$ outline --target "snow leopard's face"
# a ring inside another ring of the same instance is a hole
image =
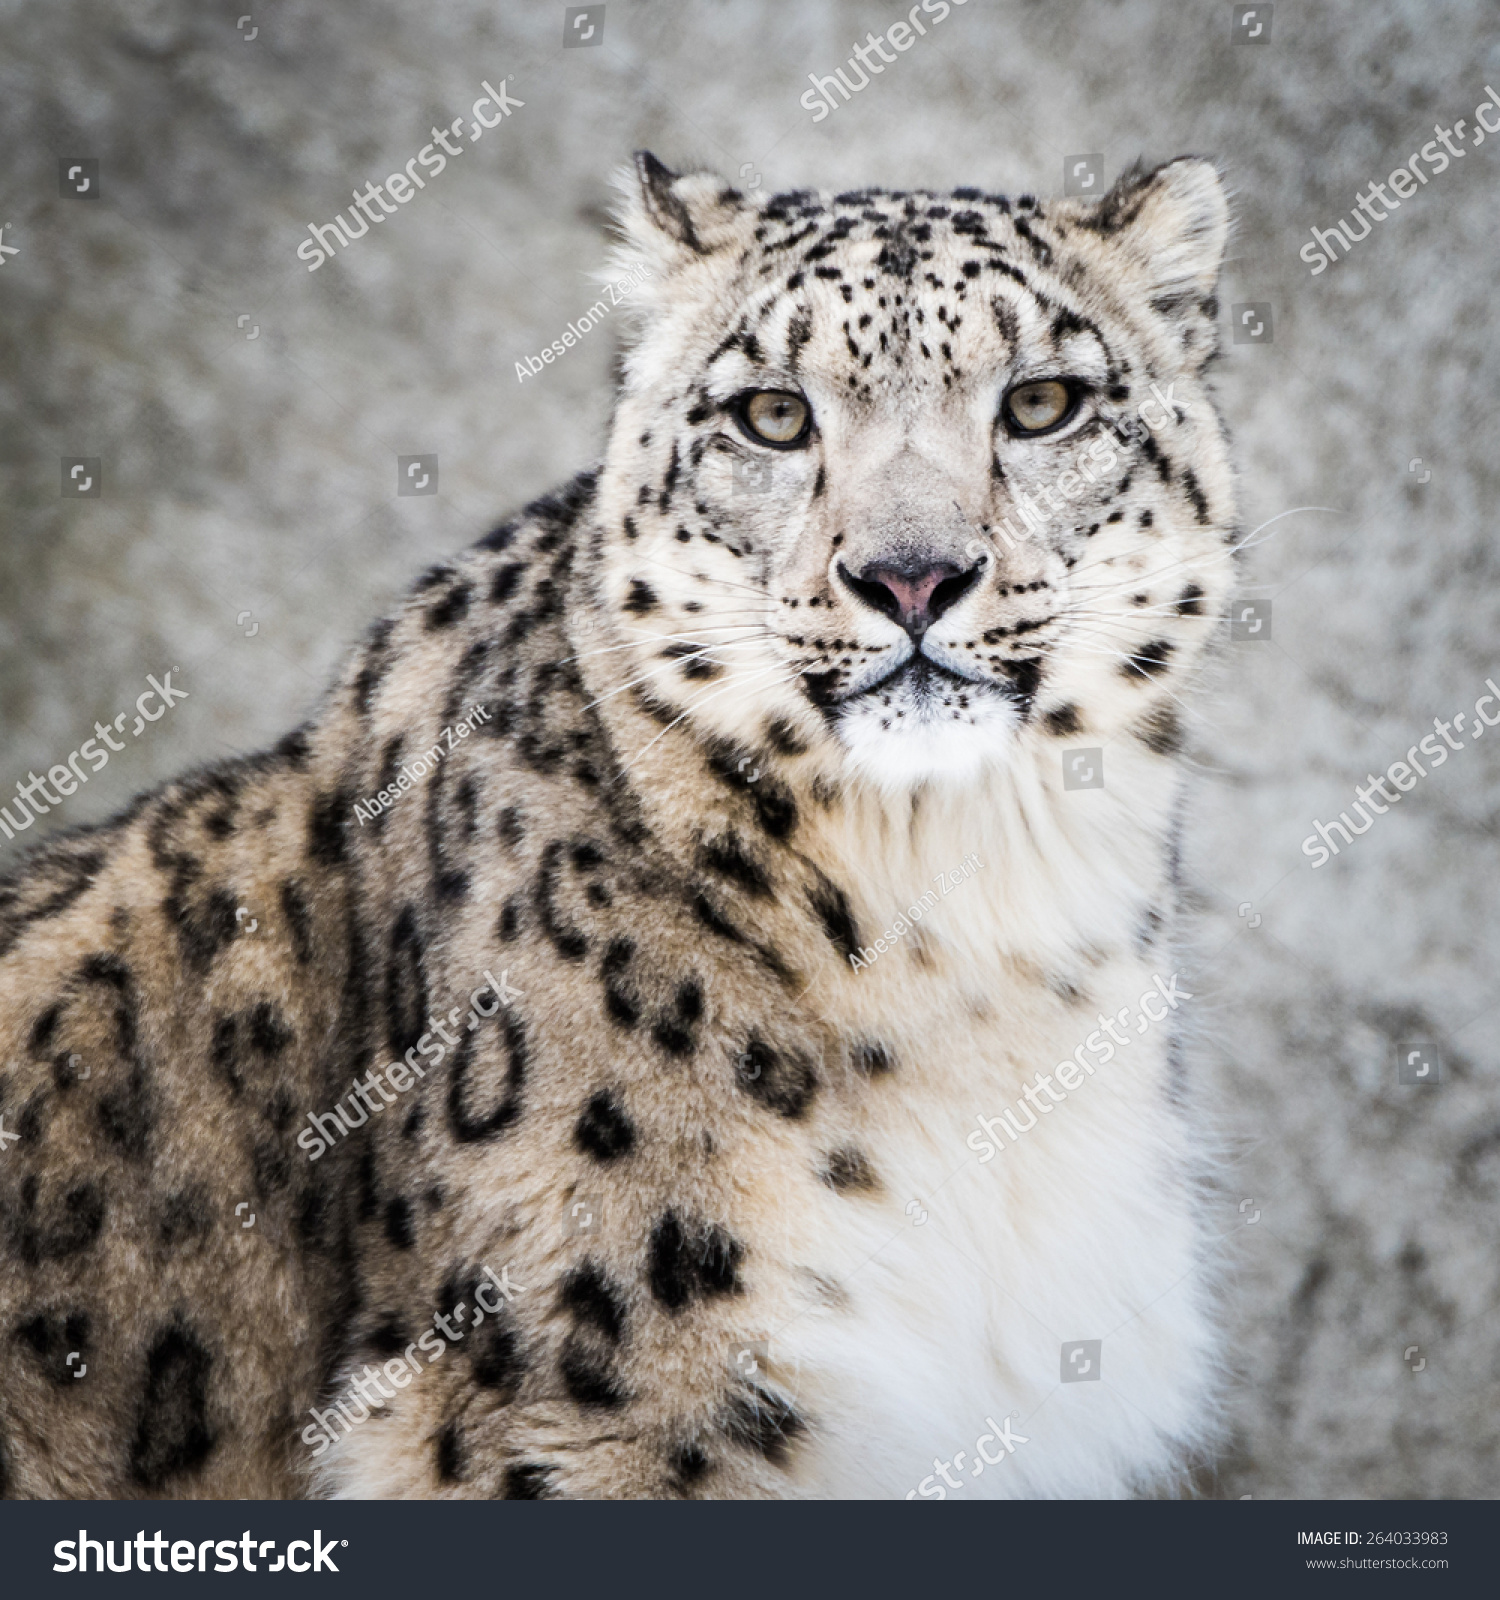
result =
[[[628,228],[652,276],[636,293],[643,325],[631,355],[601,487],[610,600],[630,641],[638,693],[710,734],[824,758],[887,787],[969,778],[1028,738],[1101,743],[1127,729],[1164,752],[1176,742],[1172,692],[1221,612],[1230,577],[1231,486],[1220,427],[1198,376],[1215,343],[1213,288],[1228,224],[1214,171],[1197,160],[1126,178],[1098,204],[919,193],[782,194],[753,205],[706,173],[678,178],[644,155]]]

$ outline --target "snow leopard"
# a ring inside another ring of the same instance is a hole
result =
[[[32,849],[0,885],[0,1489],[15,1497],[964,1498],[1115,1497],[1180,1493],[1215,1441],[1224,1366],[1204,1191],[1207,1120],[1179,1057],[1193,990],[1178,963],[1184,704],[1228,613],[1236,524],[1226,438],[1207,387],[1229,210],[1211,161],[1132,166],[1100,200],[898,190],[753,194],[641,153],[624,173],[612,274],[632,273],[627,346],[602,460],[424,575],[354,650],[315,714],[267,751],[206,766]]]

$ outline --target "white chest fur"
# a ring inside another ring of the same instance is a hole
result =
[[[853,1134],[882,1186],[869,1195],[834,1194],[792,1226],[787,1256],[801,1268],[784,1325],[772,1333],[772,1369],[815,1422],[798,1474],[801,1492],[822,1496],[1036,1497],[1119,1496],[1160,1485],[1209,1428],[1214,1367],[1210,1298],[1194,1197],[1193,1129],[1168,1095],[1168,1043],[1192,997],[1181,982],[1167,1004],[1154,976],[1171,988],[1171,958],[1131,947],[1145,905],[1161,903],[1161,843],[1134,838],[1123,796],[1113,819],[1098,808],[1081,826],[1038,793],[1019,833],[1001,803],[981,828],[923,827],[870,843],[858,881],[861,928],[890,923],[946,868],[951,890],[826,1004],[841,1029],[891,1042],[899,1069],[870,1085],[864,1122]],[[1124,1040],[1106,1064],[1084,1044],[1104,1014]],[[1085,1064],[1043,1092],[1035,1076],[1071,1059]],[[992,1120],[1008,1109],[1014,1134]],[[951,884],[967,852],[971,871]]]

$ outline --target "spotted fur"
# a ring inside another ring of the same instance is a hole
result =
[[[1170,1083],[1170,1023],[986,1166],[967,1135],[1171,967],[1179,698],[1224,607],[1234,521],[1224,440],[1203,383],[1227,218],[1212,168],[1191,159],[1128,176],[1096,206],[959,192],[745,195],[641,156],[627,193],[622,252],[649,269],[604,463],[427,575],[352,657],[317,717],[270,753],[192,775],[36,852],[0,889],[0,1113],[22,1137],[0,1156],[0,1453],[14,1496],[906,1496],[942,1457],[1009,1413],[1030,1441],[970,1489],[1005,1496],[1159,1493],[1211,1434],[1215,1338],[1193,1193],[1197,1135]],[[302,1133],[372,1068],[413,1056],[431,1069],[314,1161]],[[916,563],[951,573],[943,607],[916,636],[880,608],[864,573]],[[1056,434],[1014,438],[998,419],[1011,385],[1066,374],[1087,398]],[[740,397],[763,388],[801,394],[812,410],[807,443],[773,450],[734,421]],[[419,1370],[326,1446],[306,1418],[403,1354]],[[354,809],[475,704],[474,731],[377,820]],[[1104,1338],[1104,1383],[1057,1389],[1060,1340]],[[936,906],[867,966],[851,961],[950,872]],[[1104,748],[1106,788],[1064,790],[1063,751]],[[1021,539],[1000,531],[1048,486],[1060,507]],[[516,994],[484,1015],[471,998],[502,969]],[[485,1271],[509,1273],[511,1298],[475,1302]],[[410,1354],[446,1318],[441,1359]],[[1130,425],[1157,395],[1157,426]]]

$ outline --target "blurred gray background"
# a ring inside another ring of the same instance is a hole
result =
[[[1194,906],[1192,1073],[1222,1137],[1214,1210],[1236,1378],[1226,1448],[1198,1491],[1228,1497],[1492,1496],[1500,1491],[1500,1323],[1496,771],[1500,734],[1454,755],[1334,862],[1313,872],[1299,841],[1500,670],[1491,508],[1496,499],[1495,225],[1500,136],[1471,147],[1335,266],[1313,278],[1297,251],[1414,151],[1500,86],[1500,15],[1489,0],[1264,4],[1267,34],[1237,43],[1229,0],[1058,4],[968,0],[837,113],[814,125],[799,96],[910,7],[866,1],[607,0],[599,44],[565,50],[562,4],[297,0],[0,2],[0,152],[0,401],[0,791],[58,761],[125,709],[124,751],[45,824],[95,821],[186,764],[267,744],[306,713],[345,648],[419,570],[596,457],[607,425],[617,330],[607,324],[523,386],[514,370],[594,301],[610,172],[642,145],[677,167],[702,161],[748,188],[887,186],[1062,192],[1065,157],[1102,152],[1107,180],[1132,160],[1200,152],[1223,164],[1239,220],[1221,295],[1227,346],[1214,380],[1235,440],[1247,532],[1274,517],[1245,560],[1245,597],[1272,602],[1272,638],[1225,644],[1196,702],[1191,749],[1198,775],[1185,857]],[[523,104],[383,225],[310,275],[295,248],[370,179],[382,180],[501,79]],[[190,697],[133,739],[134,699],[167,669]],[[397,455],[437,454],[440,493],[397,498]],[[1417,1040],[1442,1057],[1439,1087],[1398,1085],[1396,1055]],[[1229,343],[1231,306],[1269,304],[1271,342]],[[62,497],[63,458],[100,458],[102,495]],[[98,160],[96,201],[61,197],[59,161]],[[42,828],[0,846],[1,873]]]

